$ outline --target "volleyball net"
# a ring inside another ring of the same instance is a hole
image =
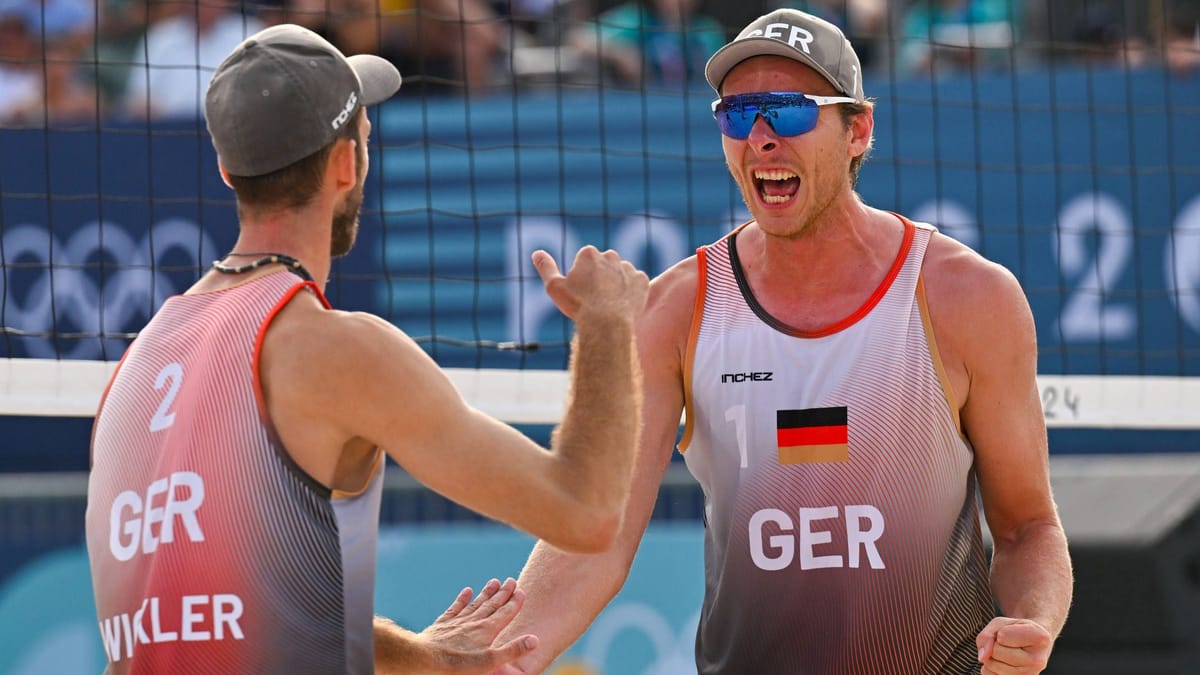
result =
[[[1069,662],[1071,642],[1060,638],[1056,659],[1067,672],[1149,672],[1148,663],[1194,664],[1195,658],[1159,653],[1194,633],[1196,490],[1200,449],[1200,75],[1200,17],[1195,0],[1069,0],[983,3],[1002,11],[969,23],[940,21],[922,12],[935,2],[830,0],[635,4],[693,8],[679,17],[644,16],[617,0],[260,0],[58,1],[0,0],[0,626],[0,673],[93,672],[104,667],[82,541],[91,418],[119,357],[166,298],[185,290],[232,247],[238,228],[233,194],[223,185],[198,104],[214,67],[237,39],[263,25],[289,20],[319,30],[347,53],[378,52],[398,64],[406,83],[395,98],[372,110],[371,158],[357,247],[334,265],[326,294],[337,308],[373,312],[407,332],[440,364],[470,404],[543,440],[564,413],[571,327],[546,296],[528,255],[543,248],[566,264],[585,243],[613,249],[653,276],[750,218],[728,172],[700,69],[705,57],[750,20],[785,3],[843,25],[863,61],[865,93],[875,101],[875,145],[856,188],[866,203],[928,222],[1014,272],[1030,301],[1038,334],[1038,387],[1050,436],[1051,474],[1079,580],[1073,614],[1086,664]],[[671,462],[629,584],[557,673],[689,672],[702,579],[704,497],[680,461]],[[434,494],[400,471],[388,471],[380,512],[381,541],[377,609],[413,626],[477,576],[519,572],[530,542],[500,528],[449,528],[484,518]],[[1146,607],[1177,607],[1170,622]]]
[[[19,116],[0,109],[0,416],[90,415],[111,365],[167,296],[181,292],[232,246],[238,228],[232,194],[222,183],[197,102],[214,64],[196,47],[158,50],[162,25],[183,31],[211,20],[236,32],[283,20],[312,24],[351,51],[379,51],[398,63],[407,82],[394,99],[373,111],[372,157],[357,248],[334,266],[327,293],[336,307],[382,315],[417,339],[481,408],[515,423],[553,424],[560,412],[571,327],[545,295],[528,255],[541,248],[567,262],[584,243],[615,249],[653,276],[750,217],[724,165],[720,136],[708,108],[713,95],[697,74],[703,55],[773,3],[702,3],[673,30],[630,21],[613,2],[431,2],[393,11],[330,1],[306,15],[296,3],[162,2],[141,19],[127,17],[134,39],[105,39],[107,6],[96,5],[91,41],[58,40],[51,6],[24,16],[26,42],[6,41],[0,65],[44,81],[45,97]],[[887,3],[883,16],[862,17],[850,2],[796,2],[843,24],[863,59],[865,92],[876,101],[876,144],[856,187],[867,203],[928,222],[1013,271],[1027,293],[1037,323],[1040,384],[1048,423],[1055,427],[1195,429],[1200,355],[1200,137],[1192,131],[1200,120],[1200,38],[1187,2],[1113,3],[1078,0],[1010,11],[966,28],[920,23],[919,3]],[[92,86],[93,109],[80,114],[49,94],[61,71],[72,67],[73,83]],[[630,44],[638,46],[637,70],[625,68]]]

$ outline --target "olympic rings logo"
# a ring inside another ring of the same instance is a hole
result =
[[[213,241],[196,223],[179,217],[156,222],[139,242],[119,224],[98,221],[88,222],[62,241],[43,226],[23,224],[7,230],[0,242],[3,259],[0,263],[0,293],[3,327],[23,337],[19,342],[32,358],[92,359],[124,351],[124,334],[140,329],[168,297],[182,291],[164,269],[162,260],[185,261],[200,271],[217,253]],[[88,339],[63,339],[68,334]]]

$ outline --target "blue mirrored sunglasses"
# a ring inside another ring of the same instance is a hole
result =
[[[810,95],[799,92],[759,92],[725,96],[711,102],[713,114],[723,135],[742,141],[748,137],[760,114],[779,136],[790,137],[807,133],[816,126],[820,106],[841,103],[855,103],[856,99],[848,97]]]

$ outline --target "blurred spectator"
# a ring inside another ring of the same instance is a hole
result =
[[[148,26],[156,20],[173,10],[164,3],[141,0],[96,0],[96,8],[98,16],[95,50],[96,66],[92,74],[96,85],[106,101],[123,101],[136,54],[144,54],[140,47]],[[145,65],[138,65],[137,70],[143,69]],[[138,60],[145,60],[139,55]]]
[[[1148,51],[1142,38],[1129,32],[1123,17],[1119,18],[1113,6],[1096,3],[1085,5],[1076,22],[1072,34],[1072,44],[1068,58],[1081,63],[1093,65],[1134,68],[1144,66],[1148,59]]]
[[[1167,20],[1164,44],[1164,61],[1167,68],[1179,75],[1200,75],[1200,8],[1192,7],[1186,8],[1181,5]]]
[[[602,13],[594,20],[571,32],[568,42],[582,54],[594,59],[620,84],[635,86],[644,85],[675,85],[691,82],[703,82],[703,69],[708,58],[725,43],[725,30],[717,20],[696,11],[698,0],[649,0],[649,5],[639,1],[627,2]]]
[[[73,41],[82,44],[89,41],[94,29],[94,0],[0,0],[0,11],[24,15],[32,38],[38,43],[47,38],[62,42]]]
[[[568,42],[572,30],[593,16],[592,3],[588,0],[491,0],[492,9],[508,22],[507,73],[502,73],[518,84],[543,85],[567,82],[588,81],[584,68],[585,62]]]
[[[498,80],[508,38],[508,25],[485,0],[379,0],[384,28],[405,50],[394,57],[398,67],[423,76],[423,85],[433,89],[449,87],[479,93]]]
[[[32,124],[48,124],[96,121],[101,99],[95,87],[83,74],[81,64],[83,45],[68,39],[57,38],[47,35],[44,51],[45,65],[43,73],[42,99],[33,108],[25,110],[25,119]]]
[[[172,3],[167,15],[153,23],[135,49],[125,91],[124,111],[131,115],[153,119],[173,117],[198,117],[203,115],[203,99],[213,72],[227,54],[247,36],[260,30],[264,25],[255,17],[236,10],[240,3],[235,0],[186,0]]]
[[[1074,46],[1075,58],[1081,61],[1090,63],[1111,61],[1114,54],[1120,54],[1125,38],[1124,26],[1114,18],[1113,13],[1109,7],[1100,5],[1086,5],[1072,32]]]
[[[887,0],[802,0],[798,2],[775,2],[770,5],[776,9],[786,7],[802,10],[826,20],[840,28],[853,45],[864,71],[878,69],[887,57],[886,40],[890,33]]]
[[[18,113],[30,104],[39,100],[41,85],[37,50],[29,23],[24,13],[10,3],[0,4],[0,124],[11,124],[16,118]]]
[[[25,126],[41,126],[53,123],[95,120],[98,109],[98,94],[84,76],[81,66],[84,51],[91,44],[94,22],[91,0],[0,0],[0,122]]]
[[[902,43],[898,56],[898,68],[905,72],[928,72],[932,70],[968,68],[978,63],[1004,64],[1008,62],[1009,51],[1016,43],[1016,27],[1020,24],[1019,10],[1012,0],[917,0],[904,15],[902,30]]]
[[[507,36],[506,22],[496,14],[484,0],[264,0],[261,4],[271,9],[262,15],[267,23],[289,22],[305,26],[324,37],[346,54],[371,53],[382,56],[397,66],[405,80],[405,91],[426,90],[478,91],[495,82]]]
[[[517,33],[517,40],[526,40],[530,45],[555,46],[563,43],[571,26],[583,21],[592,15],[591,1],[585,0],[492,0],[491,5],[498,14],[508,19],[511,26]]]

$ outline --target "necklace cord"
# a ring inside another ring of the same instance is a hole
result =
[[[297,258],[279,253],[234,253],[230,252],[226,257],[261,255],[260,258],[244,265],[238,266],[229,266],[221,264],[220,260],[213,261],[211,268],[221,273],[233,275],[249,272],[268,264],[283,264],[292,272],[306,281],[314,281],[312,276]]]

